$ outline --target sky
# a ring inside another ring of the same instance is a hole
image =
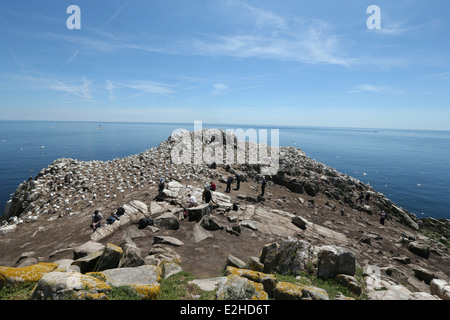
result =
[[[223,0],[111,0],[31,1],[0,1],[0,120],[35,120],[191,123],[198,120],[207,123],[269,125],[450,130],[450,2],[446,0]],[[79,13],[67,9],[73,5],[79,7]],[[367,10],[375,5],[380,11]]]

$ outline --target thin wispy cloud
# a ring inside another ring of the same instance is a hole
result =
[[[160,95],[172,98],[172,94],[174,93],[174,89],[172,85],[167,84],[158,82],[147,81],[137,80],[126,82],[120,81],[114,81],[106,80],[106,87],[105,87],[109,94],[109,98],[113,100],[117,98],[120,90],[121,97],[124,98],[136,97],[136,96],[144,94],[153,94]],[[130,94],[128,90],[124,94],[123,90],[126,89],[130,89],[134,92]]]
[[[361,84],[354,89],[348,92],[351,93],[358,93],[365,92],[383,94],[403,94],[404,90],[397,88],[390,87],[384,86],[379,86],[368,84]]]
[[[84,77],[82,79],[82,83],[80,84],[69,82],[64,82],[56,80],[53,80],[53,84],[50,84],[49,87],[50,89],[63,92],[67,94],[63,97],[72,97],[74,96],[88,101],[92,100],[91,87],[92,82]]]
[[[95,102],[92,94],[93,90],[93,81],[85,77],[77,78],[72,77],[70,78],[66,77],[63,79],[58,79],[48,74],[34,70],[29,72],[9,73],[0,75],[0,78],[5,79],[5,87],[8,86],[13,89],[26,87],[26,88],[39,91],[55,91],[64,93],[63,99],[76,99],[88,102]]]
[[[116,95],[114,93],[114,89],[118,87],[112,82],[108,80],[105,81],[107,82],[106,89],[109,93],[109,98],[110,100],[114,100],[116,99]]]
[[[269,11],[256,8],[243,1],[228,1],[230,5],[241,7],[240,15],[246,15],[247,21],[255,27],[245,33],[241,32],[230,34],[202,34],[184,43],[184,45],[189,46],[193,54],[208,56],[220,56],[242,58],[256,58],[293,61],[309,64],[316,64],[321,63],[330,64],[347,65],[349,60],[341,55],[343,46],[338,35],[333,32],[333,27],[325,21],[319,20],[296,19],[291,21]]]
[[[337,37],[324,33],[316,29],[312,28],[300,35],[285,35],[285,37],[269,37],[265,35],[231,35],[227,36],[215,35],[211,35],[201,38],[197,38],[191,41],[192,53],[205,56],[220,56],[242,58],[257,58],[290,61],[296,61],[309,64],[316,64],[320,63],[346,65],[350,61],[340,56],[337,53],[339,46]]]
[[[222,84],[218,83],[220,84],[215,84],[213,85],[213,89],[212,94],[214,95],[218,95],[224,93],[228,88],[228,86],[224,84]]]
[[[250,5],[246,1],[230,0],[226,1],[226,5],[231,7],[235,10],[234,13],[239,12],[243,13],[248,17],[250,17],[254,25],[258,28],[268,28],[283,29],[287,29],[288,24],[285,18],[270,11],[255,7]]]
[[[239,9],[239,14],[253,27],[245,31],[237,31],[226,33],[197,33],[189,37],[170,38],[156,37],[145,40],[145,36],[141,35],[140,41],[135,41],[136,35],[119,34],[108,35],[98,31],[89,36],[60,36],[49,33],[49,37],[79,45],[80,49],[76,50],[66,63],[72,62],[80,54],[86,50],[102,52],[110,52],[122,50],[140,50],[155,53],[160,53],[178,55],[194,55],[214,57],[255,58],[290,61],[295,61],[308,64],[330,64],[347,65],[350,60],[342,55],[343,47],[340,36],[334,32],[333,26],[326,22],[320,20],[296,19],[291,21],[270,11],[254,7],[243,1],[227,1],[228,6]]]
[[[81,47],[72,54],[69,58],[64,65],[65,66],[66,66],[72,62],[78,55],[88,47],[91,48],[98,48],[98,40],[95,40],[94,46],[93,44],[92,46],[92,41],[93,40],[89,41],[89,38],[80,38],[83,39],[82,44],[81,42]],[[121,11],[125,9],[129,4],[132,0],[129,0],[126,2],[114,12],[114,14],[107,19],[99,28],[95,30],[93,35],[94,37],[99,33],[119,15]],[[109,43],[102,42],[102,44],[101,48],[105,48],[106,47],[111,49],[111,44]],[[70,36],[69,39],[71,38]]]

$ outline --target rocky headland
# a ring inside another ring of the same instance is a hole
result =
[[[159,280],[183,269],[198,277],[195,283],[206,290],[217,288],[216,299],[329,299],[328,294],[319,288],[292,285],[274,280],[273,274],[299,275],[304,269],[323,279],[333,278],[367,299],[450,299],[449,220],[427,218],[421,219],[392,202],[382,194],[360,181],[307,157],[299,148],[279,147],[276,174],[266,175],[274,151],[266,146],[254,146],[249,141],[243,144],[248,156],[261,148],[267,148],[267,158],[259,163],[226,163],[226,152],[236,155],[241,145],[234,136],[232,148],[226,148],[227,134],[220,130],[203,129],[201,144],[195,141],[193,131],[187,147],[192,153],[219,150],[223,161],[173,161],[179,147],[186,144],[181,135],[174,134],[157,147],[136,155],[109,161],[80,161],[73,159],[57,159],[38,174],[19,185],[1,217],[0,238],[0,287],[27,280],[39,281],[32,296],[37,299],[59,299],[63,293],[77,299],[101,299],[112,286],[129,284],[145,298],[157,300]],[[212,203],[206,204],[202,199],[205,183],[214,182],[218,188],[212,194]],[[90,227],[92,214],[97,209],[103,214],[103,226],[94,232]],[[121,206],[126,212],[110,225],[105,220]],[[198,199],[198,207],[188,208],[188,193]],[[230,192],[226,192],[228,176],[235,177]],[[261,180],[264,175],[267,180],[265,194],[261,195]],[[165,180],[165,189],[159,194],[158,183],[161,178]],[[380,213],[388,213],[384,224],[380,224]],[[149,226],[141,226],[142,219],[151,219]],[[240,288],[230,297],[231,288]],[[237,191],[236,176],[241,180]]]

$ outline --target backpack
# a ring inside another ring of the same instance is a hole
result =
[[[112,216],[111,216],[109,217],[108,217],[106,221],[108,223],[106,224],[111,224],[115,222],[116,219]]]
[[[139,219],[139,224],[138,228],[141,229],[143,229],[150,225],[153,225],[153,220],[149,218],[143,218]]]
[[[117,210],[116,214],[119,216],[123,215],[125,213],[125,209],[123,207],[119,207]]]

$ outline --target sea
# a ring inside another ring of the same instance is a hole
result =
[[[267,126],[220,124],[203,124],[201,128],[218,128],[226,130],[255,130],[258,134],[267,132],[268,142],[271,143],[271,134],[278,131],[278,141],[280,146],[294,146],[304,151],[309,157],[372,186],[375,190],[382,193],[399,206],[417,215],[418,218],[427,217],[450,219],[450,131],[437,131],[349,128],[282,126]],[[27,120],[29,121],[0,121],[0,215],[3,214],[5,205],[19,184],[30,177],[34,177],[44,168],[59,158],[71,158],[84,161],[99,160],[105,161],[137,154],[157,146],[171,135],[175,130],[184,129],[191,131],[195,128],[194,123],[137,123],[41,121]]]

